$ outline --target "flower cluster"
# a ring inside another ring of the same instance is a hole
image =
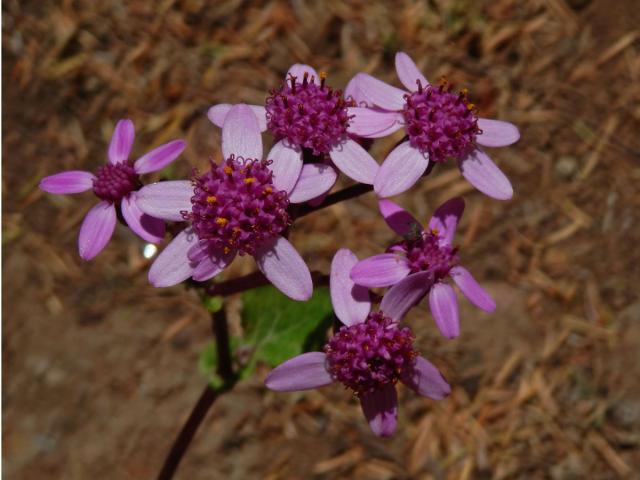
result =
[[[80,255],[85,261],[93,258],[108,244],[118,219],[144,240],[157,243],[163,240],[167,222],[175,222],[173,237],[150,267],[148,280],[156,287],[170,287],[187,280],[204,283],[220,274],[238,255],[251,255],[263,276],[292,300],[307,301],[313,292],[311,271],[287,237],[299,211],[294,205],[308,202],[315,210],[336,202],[324,199],[337,181],[338,172],[376,192],[381,216],[399,237],[382,253],[360,260],[350,250],[338,249],[331,264],[330,291],[334,313],[341,323],[322,351],[304,353],[277,366],[266,378],[266,387],[278,391],[304,390],[339,382],[355,394],[375,435],[389,436],[396,430],[398,381],[423,396],[442,400],[451,389],[436,367],[419,354],[412,331],[400,321],[426,296],[437,327],[447,339],[460,335],[458,305],[453,283],[472,304],[488,313],[496,308],[495,302],[461,264],[461,254],[453,239],[464,209],[463,198],[453,198],[437,208],[425,227],[389,198],[408,190],[435,165],[455,159],[463,176],[480,191],[493,198],[507,200],[514,194],[508,179],[481,148],[511,145],[519,139],[518,129],[510,123],[481,118],[466,89],[458,90],[444,78],[437,86],[429,83],[406,53],[396,54],[396,71],[404,89],[397,88],[362,72],[353,77],[343,92],[328,85],[326,74],[306,65],[294,64],[281,83],[265,94],[265,105],[216,104],[207,111],[211,122],[222,129],[221,160],[210,159],[208,171],[195,171],[190,179],[161,181],[145,184],[143,175],[163,169],[184,151],[186,144],[181,139],[169,142],[130,162],[135,127],[130,120],[118,121],[108,151],[108,163],[93,173],[73,170],[43,178],[39,188],[53,194],[67,194],[92,190],[99,200],[83,220],[78,241]],[[367,151],[371,140],[405,130],[402,140],[380,164]],[[368,288],[387,288],[377,309],[373,312]],[[264,156],[262,133],[269,131],[274,144]]]

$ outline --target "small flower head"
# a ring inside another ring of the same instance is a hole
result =
[[[277,139],[286,139],[290,144],[309,149],[316,155],[329,153],[334,145],[346,137],[349,120],[347,109],[349,103],[345,101],[340,90],[334,90],[325,84],[326,74],[321,72],[319,82],[305,70],[301,79],[291,73],[289,77],[278,89],[272,91],[266,102],[267,127]]]
[[[67,171],[43,178],[40,183],[40,189],[53,194],[70,194],[92,190],[100,200],[87,214],[81,226],[78,242],[79,255],[85,260],[90,260],[103,250],[113,234],[117,219],[117,208],[122,213],[122,217],[131,229],[144,240],[158,244],[164,236],[165,226],[163,221],[141,212],[137,204],[137,191],[141,186],[139,175],[160,170],[176,159],[187,145],[181,140],[175,140],[160,146],[132,162],[129,159],[135,135],[134,125],[131,120],[124,119],[117,122],[108,151],[108,163],[98,168],[95,174],[85,171]]]
[[[327,361],[327,369],[334,379],[342,383],[358,396],[370,394],[387,385],[393,385],[408,372],[413,369],[418,353],[413,347],[414,336],[408,327],[401,328],[382,312],[370,313],[365,322],[343,327],[329,340],[324,349]]]
[[[134,167],[127,160],[116,164],[109,163],[99,167],[96,173],[96,177],[93,181],[93,191],[100,199],[112,202],[119,202],[126,196],[141,186],[139,179]]]
[[[254,160],[243,160],[232,156],[220,165],[211,162],[211,171],[193,178],[194,193],[191,199],[192,209],[184,214],[185,219],[190,220],[194,231],[202,243],[206,243],[208,248],[214,251],[228,253],[235,250],[242,254],[252,254],[263,245],[278,235],[290,225],[290,218],[287,211],[289,202],[287,193],[274,187],[268,161]]]
[[[356,284],[369,287],[391,287],[383,299],[380,309],[389,312],[389,305],[404,314],[428,294],[430,307],[439,328],[445,337],[452,338],[459,336],[459,324],[458,305],[455,293],[448,281],[453,280],[470,302],[482,310],[490,312],[496,308],[495,303],[488,293],[480,286],[466,269],[459,264],[457,248],[453,246],[455,231],[464,210],[464,201],[460,198],[452,198],[437,209],[429,222],[428,228],[423,228],[418,221],[396,204],[388,200],[381,200],[379,204],[381,212],[387,223],[395,232],[403,236],[404,240],[390,246],[386,253],[370,257],[357,263],[350,271],[350,277]]]
[[[444,78],[438,88],[428,84],[424,89],[419,78],[416,82],[418,88],[405,96],[406,100],[403,113],[407,133],[411,146],[423,153],[427,153],[431,161],[442,162],[450,158],[464,158],[475,145],[475,139],[478,132],[477,118],[473,104],[468,102],[466,89],[457,94],[452,91],[452,86]]]
[[[435,229],[431,229],[407,235],[404,240],[393,245],[389,250],[392,251],[400,251],[405,257],[411,273],[426,271],[430,272],[434,282],[442,280],[448,276],[450,271],[458,262],[457,248],[446,242],[444,242],[439,231]]]
[[[374,191],[382,198],[392,197],[405,191],[415,184],[423,175],[431,162],[441,163],[451,158],[456,159],[462,175],[480,191],[493,198],[504,200],[512,197],[513,189],[508,179],[481,147],[499,147],[514,144],[520,137],[518,129],[511,123],[478,117],[474,105],[468,102],[466,89],[459,93],[454,93],[448,82],[444,81],[437,87],[430,84],[407,53],[397,52],[395,60],[397,74],[405,89],[396,88],[364,73],[357,74],[350,83],[350,90],[364,100],[364,107],[350,108],[349,133],[367,138],[383,137],[403,128],[408,138],[391,151],[380,167],[373,181]]]
[[[324,172],[316,168],[293,177],[278,174],[275,161],[264,160],[260,124],[252,108],[244,104],[232,106],[225,114],[222,130],[222,153],[225,160],[219,165],[212,162],[210,171],[201,175],[195,174],[192,180],[159,182],[145,187],[139,192],[139,204],[142,211],[170,221],[188,220],[191,224],[177,235],[153,263],[149,272],[149,280],[156,287],[171,286],[190,278],[196,281],[206,281],[221,273],[233,260],[237,254],[249,254],[253,256],[259,269],[271,283],[292,299],[304,301],[311,297],[313,289],[311,274],[303,259],[290,242],[281,234],[291,224],[287,209],[289,202],[305,201],[318,195],[316,186],[323,188]]]
[[[340,382],[355,393],[359,400],[365,417],[374,433],[379,436],[386,437],[393,435],[397,425],[398,403],[395,385],[399,380],[420,395],[439,400],[445,398],[450,392],[450,387],[437,368],[420,355],[413,347],[414,338],[409,328],[401,328],[398,323],[406,311],[398,299],[383,297],[378,313],[370,313],[371,305],[368,290],[354,283],[348,274],[359,259],[349,250],[341,249],[335,254],[331,267],[330,292],[335,314],[345,326],[331,337],[322,352],[310,352],[299,355],[281,364],[270,373],[265,381],[267,387],[276,391],[293,391],[321,387],[336,382]]]

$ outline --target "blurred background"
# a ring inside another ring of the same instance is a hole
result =
[[[341,89],[356,72],[366,71],[399,86],[393,67],[395,51],[406,51],[433,82],[443,75],[468,91],[482,116],[515,122],[523,135],[519,144],[489,152],[515,186],[513,201],[492,201],[470,187],[453,164],[437,167],[429,178],[396,200],[424,222],[440,201],[463,194],[468,206],[457,237],[463,262],[498,301],[498,310],[489,316],[461,302],[462,336],[452,342],[441,338],[423,304],[408,318],[422,353],[444,371],[454,389],[450,398],[437,403],[401,389],[399,429],[391,440],[373,437],[355,399],[339,386],[297,394],[276,394],[263,388],[264,369],[216,403],[187,453],[176,479],[316,478],[397,479],[632,479],[640,470],[640,303],[638,292],[640,253],[640,127],[640,10],[635,0],[581,0],[279,1],[23,1],[3,1],[3,468],[7,479],[154,478],[206,380],[198,370],[198,356],[211,337],[209,319],[193,292],[180,287],[156,290],[147,284],[143,242],[121,226],[102,255],[87,264],[77,256],[77,233],[84,214],[95,201],[93,195],[53,196],[36,189],[40,178],[67,169],[93,170],[104,162],[112,129],[118,118],[132,118],[138,130],[132,159],[169,139],[186,138],[189,147],[167,174],[182,177],[219,155],[220,133],[205,117],[209,105],[221,102],[263,103],[268,90],[278,85],[291,63],[306,63],[328,72],[328,84]],[[292,232],[292,240],[313,269],[327,270],[335,249],[346,245],[362,257],[380,252],[394,237],[378,216],[374,196],[370,194],[304,218]],[[399,138],[378,141],[372,152],[380,159]],[[231,274],[250,272],[251,263],[235,262]]]

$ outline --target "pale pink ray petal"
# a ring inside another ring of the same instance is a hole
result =
[[[455,338],[460,335],[458,304],[454,289],[450,285],[440,282],[436,282],[432,287],[429,293],[429,302],[430,308],[435,320],[436,324],[443,336],[450,339]]]
[[[429,290],[433,283],[433,278],[430,272],[425,271],[411,274],[396,284],[387,291],[382,300],[380,306],[380,310],[395,321],[399,322],[410,309],[418,303]]]
[[[324,198],[323,195],[331,189],[337,180],[337,172],[331,166],[323,164],[307,164],[302,167],[299,179],[290,194],[289,199],[291,203],[300,203],[318,198]]]
[[[347,139],[346,141],[333,147],[329,153],[332,160],[340,171],[355,181],[367,184],[372,184],[380,167],[370,154],[361,146],[352,139]]]
[[[135,130],[133,122],[128,119],[118,120],[112,136],[108,152],[108,156],[110,163],[115,164],[125,161],[128,159],[135,137]]]
[[[385,253],[370,257],[358,262],[353,268],[350,275],[352,280],[357,284],[372,288],[379,287],[384,287],[394,285],[406,277],[411,272],[406,257],[393,253]]]
[[[200,260],[194,268],[192,275],[193,280],[198,281],[205,281],[219,274],[232,262],[236,255],[235,250],[227,254],[222,253],[214,255],[210,253]],[[188,253],[189,258],[193,261],[193,257],[189,254],[193,251],[191,249]]]
[[[358,262],[358,258],[354,253],[347,249],[340,249],[335,254],[331,264],[330,277],[330,294],[335,314],[342,323],[348,326],[355,325],[364,322],[370,312],[371,304],[368,289],[360,285],[356,285],[350,277],[350,272],[354,265]]]
[[[262,160],[263,148],[261,134],[256,116],[250,107],[244,104],[237,104],[232,107],[225,119],[222,129],[222,150],[224,158],[227,159],[232,155],[236,157],[241,157],[245,160],[252,159]]]
[[[434,365],[419,355],[415,364],[413,370],[407,372],[402,379],[403,383],[411,388],[420,395],[431,398],[435,400],[440,400],[446,397],[451,393],[451,389],[448,383]]]
[[[305,301],[309,299],[314,291],[310,272],[305,262],[290,242],[283,237],[277,237],[275,240],[259,249],[254,256],[258,267],[271,283],[284,294],[295,300]]]
[[[145,186],[137,192],[137,204],[142,211],[153,217],[166,220],[175,221],[183,221],[184,219],[182,212],[190,212],[192,207],[191,198],[194,194],[194,187],[190,181],[183,180],[152,183]]]
[[[443,244],[452,245],[458,223],[464,211],[465,205],[464,200],[460,197],[456,197],[447,201],[437,208],[429,222],[429,229],[436,230]]]
[[[221,128],[223,127],[224,121],[228,113],[234,105],[230,104],[218,104],[211,107],[208,111],[207,115],[210,121],[215,125]],[[267,130],[266,110],[264,106],[258,105],[248,105],[253,111],[256,116],[261,133]]]
[[[279,190],[283,190],[290,194],[300,176],[303,164],[302,151],[300,148],[290,145],[284,139],[277,142],[272,148],[266,158],[272,162],[269,166],[273,173],[273,184]]]
[[[188,257],[188,253],[191,248],[198,240],[197,236],[193,232],[191,228],[187,228],[178,234],[165,248],[159,255],[151,266],[148,276],[150,283],[156,287],[166,287],[178,284],[191,276],[193,272],[195,265]]]
[[[364,73],[357,74],[357,83],[360,91],[367,101],[373,105],[380,107],[387,110],[396,111],[402,111],[406,103],[404,96],[407,92],[403,90],[399,89],[379,80],[368,74]]]
[[[507,200],[513,197],[513,189],[511,183],[501,170],[494,163],[487,154],[478,149],[474,149],[467,157],[459,160],[459,167],[463,176],[477,189],[488,196],[498,200]]]
[[[186,142],[182,140],[173,140],[154,149],[139,158],[134,164],[135,171],[139,174],[144,174],[161,170],[172,162],[182,153],[186,146]]]
[[[289,69],[286,75],[285,79],[288,83],[291,76],[296,77],[296,83],[303,83],[304,73],[307,73],[308,77],[308,82],[313,82],[319,85],[320,81],[319,76],[317,72],[313,67],[303,64],[293,64]]]
[[[451,269],[450,274],[456,284],[465,296],[472,304],[481,309],[488,312],[493,312],[496,308],[496,303],[488,293],[478,283],[467,269],[461,266],[456,266]]]
[[[423,229],[419,222],[409,213],[397,204],[387,199],[383,199],[379,201],[379,209],[387,224],[398,234],[402,236],[415,235],[421,233]]]
[[[362,395],[360,399],[362,410],[374,434],[381,437],[391,437],[395,431],[397,423],[398,409],[397,393],[394,384],[386,384],[374,392]]]
[[[152,243],[160,243],[164,237],[165,233],[165,222],[160,219],[152,217],[142,211],[137,204],[137,192],[134,191],[122,199],[121,206],[122,214],[127,224],[132,231],[140,237],[145,240]]]
[[[397,74],[401,82],[410,92],[418,91],[417,80],[419,80],[423,88],[430,84],[418,69],[416,65],[409,55],[403,52],[397,52],[395,58],[395,65]]]
[[[90,260],[100,253],[105,247],[113,235],[116,223],[116,213],[115,206],[111,203],[107,201],[101,201],[89,210],[83,221],[80,229],[78,243],[79,254],[82,259],[86,261]]]
[[[345,88],[343,96],[346,100],[352,100],[357,107],[362,107],[373,106],[367,103],[366,97],[363,94],[358,84],[358,75],[353,76]]]
[[[520,138],[520,134],[517,127],[509,122],[480,118],[478,121],[478,127],[483,131],[475,137],[478,144],[488,147],[501,147],[510,145],[517,142]]]
[[[374,181],[374,191],[381,197],[390,197],[404,192],[413,186],[424,173],[429,163],[427,154],[422,153],[410,145],[408,141],[402,143],[392,150],[380,167]]]
[[[96,177],[91,172],[77,171],[67,171],[42,178],[39,185],[40,189],[46,192],[54,194],[65,194],[80,193],[92,189],[93,185],[93,181]]]
[[[265,380],[265,384],[269,389],[281,392],[285,392],[305,390],[322,387],[333,383],[333,379],[325,368],[326,356],[323,352],[309,352],[294,357],[278,366],[269,373]]]
[[[394,111],[387,111],[368,108],[356,107],[348,107],[348,114],[350,115],[348,131],[353,134],[363,137],[370,138],[380,138],[391,134],[403,127],[404,123],[402,114]]]

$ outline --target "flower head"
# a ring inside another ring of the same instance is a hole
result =
[[[424,89],[418,78],[417,83],[418,90],[406,95],[406,102],[402,113],[406,131],[411,146],[421,152],[427,154],[430,161],[443,162],[450,158],[460,158],[466,156],[474,146],[475,139],[478,132],[477,119],[474,106],[467,99],[467,92],[463,91],[457,94],[451,91],[451,85],[444,79],[438,88],[428,84]]]
[[[270,281],[285,294],[296,300],[307,300],[313,291],[310,273],[304,261],[283,234],[291,222],[287,209],[289,203],[303,202],[321,195],[335,180],[335,172],[328,166],[316,164],[304,165],[298,178],[292,184],[290,176],[277,174],[276,162],[271,160],[272,150],[269,154],[269,160],[262,160],[263,150],[259,124],[251,107],[241,104],[233,107],[225,117],[222,134],[222,152],[225,160],[219,164],[212,162],[210,170],[202,174],[195,174],[192,181],[176,181],[160,182],[144,187],[139,194],[139,204],[143,211],[156,217],[174,221],[187,221],[191,224],[177,236],[158,257],[150,269],[149,278],[152,284],[158,287],[174,285],[190,277],[197,281],[204,281],[220,273],[239,254],[253,255],[259,268]]]
[[[341,91],[332,89],[328,84],[324,73],[318,74],[314,68],[307,65],[295,64],[289,70],[282,84],[270,92],[264,107],[256,105],[250,106],[258,120],[261,131],[269,130],[275,136],[276,142],[269,155],[275,176],[286,176],[286,183],[294,185],[300,176],[303,163],[303,151],[307,150],[321,162],[327,154],[333,163],[346,175],[361,183],[372,184],[379,168],[377,163],[360,144],[351,138],[348,131],[350,117],[347,108],[355,103],[351,94],[346,99]],[[215,125],[222,126],[232,106],[228,104],[219,104],[211,107],[207,115]],[[349,89],[357,95],[354,85]],[[331,189],[332,183],[325,191]]]
[[[349,272],[359,259],[349,250],[341,249],[335,254],[331,267],[330,291],[335,313],[344,325],[329,339],[322,352],[309,352],[290,359],[273,370],[265,380],[266,387],[278,391],[292,391],[316,388],[339,381],[359,398],[363,412],[375,434],[381,436],[390,436],[394,433],[397,422],[397,396],[395,384],[400,381],[421,395],[436,399],[442,399],[450,393],[450,387],[436,368],[414,349],[413,336],[409,328],[398,325],[404,313],[393,302],[385,309],[372,313],[367,289],[354,283],[349,277]]]
[[[286,139],[289,144],[309,149],[316,155],[326,154],[330,152],[334,144],[346,138],[349,119],[347,111],[349,104],[343,99],[341,90],[335,91],[326,84],[326,74],[321,73],[318,80],[307,71],[303,71],[301,79],[292,74],[279,88],[272,90],[266,102],[267,126],[276,139]]]
[[[428,228],[424,229],[411,215],[389,200],[379,201],[380,209],[388,224],[394,231],[403,236],[403,240],[395,243],[388,248],[386,253],[370,257],[357,263],[351,271],[350,276],[356,284],[368,287],[391,287],[385,296],[381,305],[384,310],[386,304],[393,303],[402,313],[407,311],[428,294],[431,311],[442,334],[449,338],[457,337],[460,331],[457,299],[454,290],[447,282],[451,278],[471,303],[481,309],[489,312],[495,309],[495,302],[464,267],[459,264],[458,249],[452,245],[457,224],[464,210],[464,201],[460,198],[453,198],[439,207],[429,222]]]
[[[192,209],[184,214],[185,219],[191,221],[193,230],[201,242],[206,242],[210,250],[229,253],[232,249],[241,254],[253,254],[263,245],[278,235],[290,225],[290,218],[287,210],[289,199],[286,191],[277,190],[273,185],[272,174],[267,161],[237,159],[233,155],[219,165],[212,162],[210,170],[202,175],[196,175],[193,180],[194,192],[191,198]]]
[[[372,393],[389,384],[394,384],[401,378],[404,371],[413,368],[418,353],[413,348],[413,335],[409,327],[400,328],[398,324],[381,312],[370,313],[363,323],[343,327],[329,340],[324,349],[327,362],[326,367],[333,378],[352,390],[359,397]]]
[[[510,199],[514,192],[508,179],[479,146],[494,147],[506,146],[514,143],[520,138],[516,126],[506,122],[479,118],[474,105],[468,101],[468,91],[455,92],[452,85],[443,79],[438,87],[430,85],[407,54],[399,51],[396,55],[396,72],[407,91],[394,87],[363,73],[356,75],[352,81],[353,87],[365,101],[365,106],[349,107],[350,120],[349,132],[364,137],[371,138],[384,137],[403,127],[408,139],[392,150],[381,166],[374,180],[374,188],[380,197],[389,197],[406,191],[422,176],[430,162],[444,162],[451,158],[457,160],[462,175],[480,191],[491,197],[502,200]]]
[[[139,175],[160,170],[176,159],[187,145],[181,140],[175,140],[156,148],[141,157],[132,164],[129,160],[129,156],[135,136],[134,124],[129,120],[121,120],[117,123],[108,151],[108,163],[98,168],[95,175],[85,171],[68,171],[43,178],[40,183],[40,189],[49,193],[62,194],[80,193],[92,189],[94,193],[101,201],[88,212],[81,226],[78,244],[80,257],[86,260],[90,260],[103,250],[114,232],[117,216],[116,209],[120,208],[124,219],[133,232],[145,240],[154,243],[160,242],[164,236],[166,226],[163,221],[143,213],[137,205],[137,191],[141,186]]]

